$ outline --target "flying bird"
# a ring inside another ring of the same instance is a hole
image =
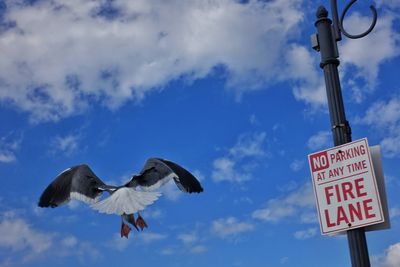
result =
[[[199,181],[188,171],[174,162],[158,158],[149,158],[141,171],[138,175],[133,175],[129,182],[121,186],[107,185],[94,173],[88,165],[84,164],[78,165],[67,169],[58,175],[54,180],[44,191],[39,199],[38,206],[44,208],[49,207],[53,208],[58,207],[68,202],[72,199],[83,201],[99,212],[109,214],[115,214],[121,216],[121,238],[124,237],[128,238],[131,229],[127,223],[131,224],[136,230],[147,228],[147,224],[139,212],[156,201],[161,195],[157,190],[169,181],[173,180],[180,190],[187,193],[201,193],[203,189]],[[100,199],[104,192],[110,193],[108,197]],[[137,213],[137,218],[135,219],[135,213]]]

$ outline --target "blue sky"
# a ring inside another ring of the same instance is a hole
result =
[[[6,0],[0,2],[0,178],[2,183],[0,197],[0,266],[105,266],[114,265],[179,266],[351,266],[346,238],[320,236],[306,155],[332,146],[323,76],[319,66],[319,54],[311,49],[308,37],[314,33],[315,11],[321,2],[297,0],[253,1],[203,0],[186,1],[69,0]],[[392,227],[388,230],[366,233],[373,267],[392,267],[400,265],[400,206],[398,198],[400,190],[400,78],[398,69],[400,61],[400,5],[398,0],[376,0],[380,18],[373,33],[361,40],[343,40],[340,44],[340,73],[347,116],[352,126],[354,140],[367,137],[370,144],[381,146]],[[132,234],[128,240],[119,238],[120,218],[98,213],[75,201],[57,209],[38,209],[36,204],[41,192],[60,171],[75,164],[88,163],[99,177],[108,183],[120,184],[141,169],[146,159],[154,156],[170,159],[186,167],[200,179],[205,191],[197,195],[183,195],[172,182],[163,189],[163,196],[142,214],[150,226],[144,232]],[[371,1],[359,1],[344,23],[347,31],[357,33],[367,28],[370,20],[368,6]]]

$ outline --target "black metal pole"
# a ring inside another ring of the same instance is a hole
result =
[[[317,36],[314,35],[312,40],[314,49],[320,51],[321,57],[320,67],[324,70],[324,73],[330,118],[334,143],[335,146],[351,142],[351,128],[346,118],[341,89],[338,71],[338,65],[340,64],[337,46],[337,32],[332,25],[332,21],[328,17],[328,12],[324,6],[319,6],[317,13],[317,20],[315,23],[317,30]],[[347,231],[347,235],[352,265],[354,267],[370,267],[368,251],[364,228],[359,228]]]

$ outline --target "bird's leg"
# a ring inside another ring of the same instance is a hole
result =
[[[125,216],[126,220],[133,226],[134,226],[137,231],[139,231],[139,229],[137,225],[136,226],[136,222],[135,219],[134,214],[129,214]]]
[[[148,227],[147,224],[141,216],[139,212],[138,213],[138,218],[136,220],[136,226],[138,226],[142,231],[143,229]]]
[[[121,232],[121,238],[124,237],[128,238],[129,234],[131,230],[131,229],[128,225],[124,223],[123,216],[121,216],[121,229],[120,234]]]

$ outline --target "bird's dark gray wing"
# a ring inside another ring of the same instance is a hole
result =
[[[190,193],[195,192],[199,193],[203,191],[199,181],[188,171],[182,167],[175,163],[167,160],[156,158],[149,158],[146,162],[141,172],[138,176],[134,176],[131,181],[124,185],[130,187],[140,186],[152,190],[156,190],[170,180],[173,179],[178,187],[181,191]]]
[[[158,159],[166,165],[177,175],[173,177],[173,178],[175,182],[180,189],[185,192],[191,193],[195,192],[198,193],[203,192],[203,189],[199,181],[188,171],[184,168],[174,162],[163,159]]]
[[[38,207],[56,207],[68,202],[71,198],[80,200],[89,203],[95,202],[95,201],[108,186],[103,183],[85,163],[68,169],[58,175],[55,179],[43,192],[39,200]]]

